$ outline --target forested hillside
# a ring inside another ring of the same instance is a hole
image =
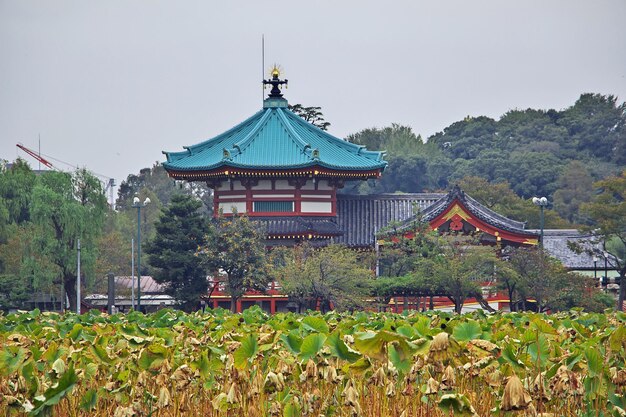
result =
[[[442,190],[466,177],[480,177],[491,183],[507,183],[518,196],[527,199],[533,196],[547,196],[562,217],[572,223],[583,222],[578,213],[578,205],[590,199],[593,193],[592,182],[613,175],[619,175],[626,164],[626,103],[618,103],[616,96],[584,93],[572,106],[562,110],[511,110],[497,120],[482,116],[466,118],[447,127],[442,131],[424,140],[408,127],[395,124],[384,128],[369,128],[348,136],[349,141],[365,145],[371,150],[387,149],[388,166],[381,181],[358,185],[359,193],[402,192],[417,192]],[[348,187],[346,192],[354,192],[355,188]]]

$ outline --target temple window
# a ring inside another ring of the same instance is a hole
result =
[[[274,212],[294,212],[294,201],[253,201],[253,212],[265,212],[269,213]]]

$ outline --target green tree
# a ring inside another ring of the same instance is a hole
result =
[[[439,254],[435,256],[421,259],[418,264],[418,273],[425,277],[427,284],[432,288],[433,292],[444,295],[454,303],[456,313],[460,314],[466,300],[472,296],[482,300],[480,284],[494,278],[494,264],[498,261],[493,248],[488,246],[478,246],[471,236],[455,235],[439,237]]]
[[[328,311],[332,306],[339,311],[351,310],[363,307],[365,297],[370,294],[373,277],[372,270],[364,266],[363,260],[359,258],[359,254],[345,246],[333,245],[317,249],[307,245],[302,245],[292,249],[290,254],[285,259],[284,265],[278,272],[279,280],[283,289],[291,300],[295,301],[302,307],[314,309],[318,304],[322,312]]]
[[[517,291],[520,300],[525,309],[527,309],[529,300],[534,300],[537,312],[544,312],[548,310],[558,308],[558,302],[564,290],[569,287],[569,276],[567,271],[563,266],[560,261],[550,257],[547,252],[538,248],[518,248],[510,254],[510,261],[513,268],[519,277]]]
[[[411,127],[393,123],[391,126],[383,128],[369,128],[348,136],[347,140],[353,143],[363,145],[372,150],[386,150],[390,157],[409,156],[417,155],[422,153],[425,144],[421,137],[413,132]]]
[[[19,224],[30,221],[30,209],[32,194],[32,190],[36,181],[36,176],[27,163],[23,160],[18,158],[12,165],[10,169],[5,169],[0,172],[0,205],[4,206],[7,211],[5,222]]]
[[[217,274],[221,272],[225,273],[225,291],[231,296],[231,311],[236,312],[236,301],[249,290],[257,290],[264,291],[271,280],[271,276],[266,256],[264,242],[264,231],[260,230],[257,224],[252,221],[246,216],[234,213],[230,216],[225,216],[221,213],[210,224],[203,244],[198,247],[197,254],[200,258],[203,265]]]
[[[207,221],[199,212],[202,203],[188,195],[173,195],[169,206],[163,209],[156,226],[156,235],[146,246],[149,264],[155,269],[153,275],[156,282],[165,285],[166,292],[174,297],[186,311],[192,311],[198,305],[200,296],[207,292],[207,275],[206,270],[196,252],[204,242],[204,237],[208,230]]]
[[[559,119],[559,124],[567,128],[569,135],[569,141],[575,146],[577,151],[592,155],[604,160],[609,160],[619,164],[626,164],[626,103],[618,104],[616,96],[586,93],[581,95],[574,105],[564,111]]]
[[[579,161],[571,161],[565,168],[558,182],[558,189],[554,194],[554,208],[560,215],[563,218],[574,224],[584,224],[588,221],[579,213],[580,205],[591,201],[593,196],[593,180],[587,169],[583,163]]]
[[[600,252],[607,252],[612,255],[612,261],[619,274],[620,286],[617,305],[618,310],[622,310],[626,292],[626,222],[626,169],[619,176],[611,177],[595,183],[594,186],[601,191],[592,202],[582,204],[581,211],[591,220],[591,225],[585,230],[593,232],[600,244]]]
[[[331,123],[325,120],[322,112],[320,107],[306,107],[300,104],[288,105],[289,110],[313,125],[318,127],[322,130],[326,131],[331,124]]]
[[[148,196],[159,207],[169,205],[170,200],[174,194],[185,194],[194,196],[203,203],[201,210],[204,214],[212,214],[213,206],[211,191],[206,184],[199,182],[190,182],[176,181],[169,177],[167,173],[161,164],[156,163],[150,168],[145,168],[141,169],[138,175],[132,174],[128,175],[126,180],[122,182],[118,190],[118,197],[116,203],[116,210],[133,212],[132,205],[133,198],[138,195],[142,197]],[[149,195],[145,195],[147,190],[149,190]]]
[[[98,179],[83,169],[71,174],[60,172],[48,172],[39,177],[32,194],[31,216],[35,224],[39,226],[39,243],[42,253],[57,267],[62,279],[66,293],[70,301],[70,309],[75,310],[76,304],[77,242],[81,240],[81,272],[88,278],[92,278],[97,254],[96,242],[101,233],[105,214],[108,206],[101,184]]]
[[[540,212],[537,207],[533,204],[531,199],[524,199],[520,197],[512,191],[508,183],[504,182],[496,183],[491,183],[484,178],[471,176],[462,178],[458,183],[462,190],[482,204],[500,214],[509,218],[520,221],[526,221],[529,228],[540,228]],[[568,222],[560,217],[554,210],[544,210],[544,224],[546,228],[565,228],[569,226]]]

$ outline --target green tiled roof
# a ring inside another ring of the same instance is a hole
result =
[[[163,165],[169,171],[208,171],[225,167],[231,167],[264,170],[269,169],[279,169],[286,170],[318,166],[333,170],[364,171],[384,169],[387,164],[383,159],[383,152],[369,151],[363,146],[354,144],[333,136],[302,119],[287,108],[287,101],[281,98],[267,98],[262,110],[233,128],[213,138],[191,146],[186,146],[182,152],[164,152],[168,160]]]

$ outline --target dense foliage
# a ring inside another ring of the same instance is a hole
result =
[[[322,248],[316,248],[305,244],[292,248],[274,249],[273,256],[277,265],[273,274],[281,285],[282,292],[289,296],[289,300],[298,304],[298,311],[302,311],[319,308],[323,313],[333,308],[342,311],[365,308],[365,300],[370,293],[374,277],[370,262],[363,258],[368,257],[342,245],[332,245]]]
[[[73,173],[51,172],[36,176],[25,163],[20,161],[0,175],[0,214],[5,213],[0,220],[0,286],[8,289],[0,295],[0,309],[20,307],[36,290],[51,293],[58,299],[67,295],[72,309],[76,308],[76,284],[78,249],[78,242],[81,241],[81,281],[92,286],[98,251],[96,246],[101,234],[107,206],[101,183],[84,169]],[[63,294],[58,290],[63,287]]]
[[[204,243],[204,237],[208,230],[208,220],[198,212],[202,203],[188,195],[177,194],[172,196],[170,205],[162,210],[159,220],[156,224],[156,234],[146,247],[146,251],[149,255],[148,260],[150,264],[154,269],[153,277],[155,281],[163,285],[166,292],[174,297],[186,311],[192,311],[197,309],[200,302],[200,297],[207,293],[207,273],[196,253],[198,247]]]
[[[369,128],[347,137],[349,141],[362,144],[373,150],[387,149],[389,165],[381,181],[360,188],[360,192],[415,192],[442,190],[462,178],[469,176],[481,177],[492,183],[507,182],[516,194],[524,198],[540,195],[552,197],[557,189],[571,189],[568,195],[561,195],[556,207],[561,215],[571,221],[581,221],[576,216],[575,209],[579,203],[587,201],[592,189],[579,190],[584,185],[591,186],[588,178],[582,182],[567,181],[570,176],[588,177],[597,180],[621,171],[626,163],[626,103],[617,103],[617,97],[583,93],[574,105],[563,110],[511,110],[497,120],[486,117],[468,117],[451,125],[424,141],[407,127],[396,125],[384,128]],[[566,202],[573,197],[576,204]]]
[[[270,316],[255,308],[236,315],[220,310],[191,315],[166,309],[148,317],[138,313],[109,316],[94,312],[80,316],[33,312],[0,316],[0,409],[13,416],[168,416],[191,415],[214,416],[362,416],[375,417],[450,416],[492,416],[518,410],[518,415],[621,416],[626,408],[626,314],[589,314],[576,311],[554,315],[509,313],[486,316],[479,313],[461,316],[442,313],[400,315],[375,313],[309,315],[281,314]]]
[[[266,232],[247,216],[234,212],[229,216],[221,214],[209,222],[207,232],[202,244],[198,245],[196,254],[200,260],[201,264],[216,276],[223,272],[222,282],[224,291],[231,297],[231,310],[236,312],[236,303],[247,291],[254,290],[264,291],[272,279],[264,241]]]

